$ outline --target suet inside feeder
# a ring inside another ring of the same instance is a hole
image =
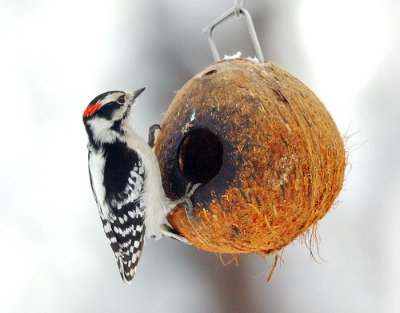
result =
[[[164,188],[168,197],[176,199],[184,194],[188,183],[203,183],[193,196],[195,220],[189,219],[183,206],[178,206],[171,211],[167,218],[174,228],[196,246],[209,251],[225,253],[263,252],[270,253],[281,249],[318,222],[329,210],[342,187],[345,165],[345,152],[342,139],[333,120],[322,103],[304,84],[272,62],[258,63],[243,59],[220,61],[206,68],[186,83],[177,93],[162,122],[155,146],[155,152],[160,164]]]

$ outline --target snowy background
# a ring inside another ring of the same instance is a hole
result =
[[[265,58],[274,61],[307,84],[323,101],[335,120],[342,134],[355,132],[350,141],[352,167],[338,205],[319,223],[320,255],[326,262],[318,264],[312,260],[305,245],[296,241],[284,250],[284,264],[277,267],[271,283],[265,284],[267,273],[256,279],[266,268],[264,261],[256,255],[240,256],[238,268],[234,264],[224,267],[216,255],[166,239],[158,241],[147,240],[134,282],[128,286],[121,281],[113,255],[105,239],[89,184],[87,169],[86,135],[80,118],[85,107],[97,94],[112,89],[132,90],[148,86],[136,105],[136,126],[144,137],[149,125],[160,121],[176,91],[196,73],[213,62],[206,38],[201,29],[232,6],[232,0],[208,1],[127,1],[104,1],[0,0],[0,52],[1,132],[0,177],[0,312],[326,312],[400,312],[400,243],[400,78],[400,1],[392,0],[292,0],[246,1],[246,7],[253,17]],[[254,54],[243,20],[232,19],[216,29],[215,36],[221,54],[233,54],[240,49],[245,56]]]

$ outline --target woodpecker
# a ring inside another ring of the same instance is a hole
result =
[[[137,265],[141,255],[145,236],[159,239],[164,236],[176,239],[185,243],[190,243],[165,222],[165,217],[174,206],[183,202],[187,208],[188,216],[191,217],[192,211],[191,197],[200,184],[188,184],[185,195],[176,201],[170,201],[166,196],[162,187],[160,171],[158,161],[152,149],[138,134],[132,126],[132,108],[135,100],[146,88],[141,88],[134,92],[114,91],[105,92],[92,100],[87,107],[83,114],[83,121],[88,137],[88,162],[90,182],[104,230],[116,258],[120,273],[124,282],[130,282],[135,274]],[[158,125],[154,125],[150,129],[150,145],[154,145],[154,133]]]

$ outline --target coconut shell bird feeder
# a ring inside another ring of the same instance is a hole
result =
[[[176,199],[184,194],[188,183],[201,183],[192,198],[194,206],[194,219],[189,218],[183,204],[174,208],[167,217],[170,224],[194,245],[205,250],[221,253],[270,253],[280,250],[317,223],[330,209],[342,187],[346,162],[345,151],[342,139],[332,118],[317,96],[299,80],[273,62],[259,63],[245,59],[222,60],[205,68],[186,83],[177,93],[163,119],[155,145],[155,153],[159,161],[164,189],[169,198]],[[239,12],[247,17],[248,12],[241,8]],[[212,42],[211,31],[214,25],[208,31]],[[237,8],[233,8],[233,14],[237,13]]]

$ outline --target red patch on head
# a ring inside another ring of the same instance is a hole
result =
[[[101,103],[99,101],[98,103],[91,105],[88,106],[85,110],[83,114],[83,117],[87,117],[91,116],[101,107]]]

